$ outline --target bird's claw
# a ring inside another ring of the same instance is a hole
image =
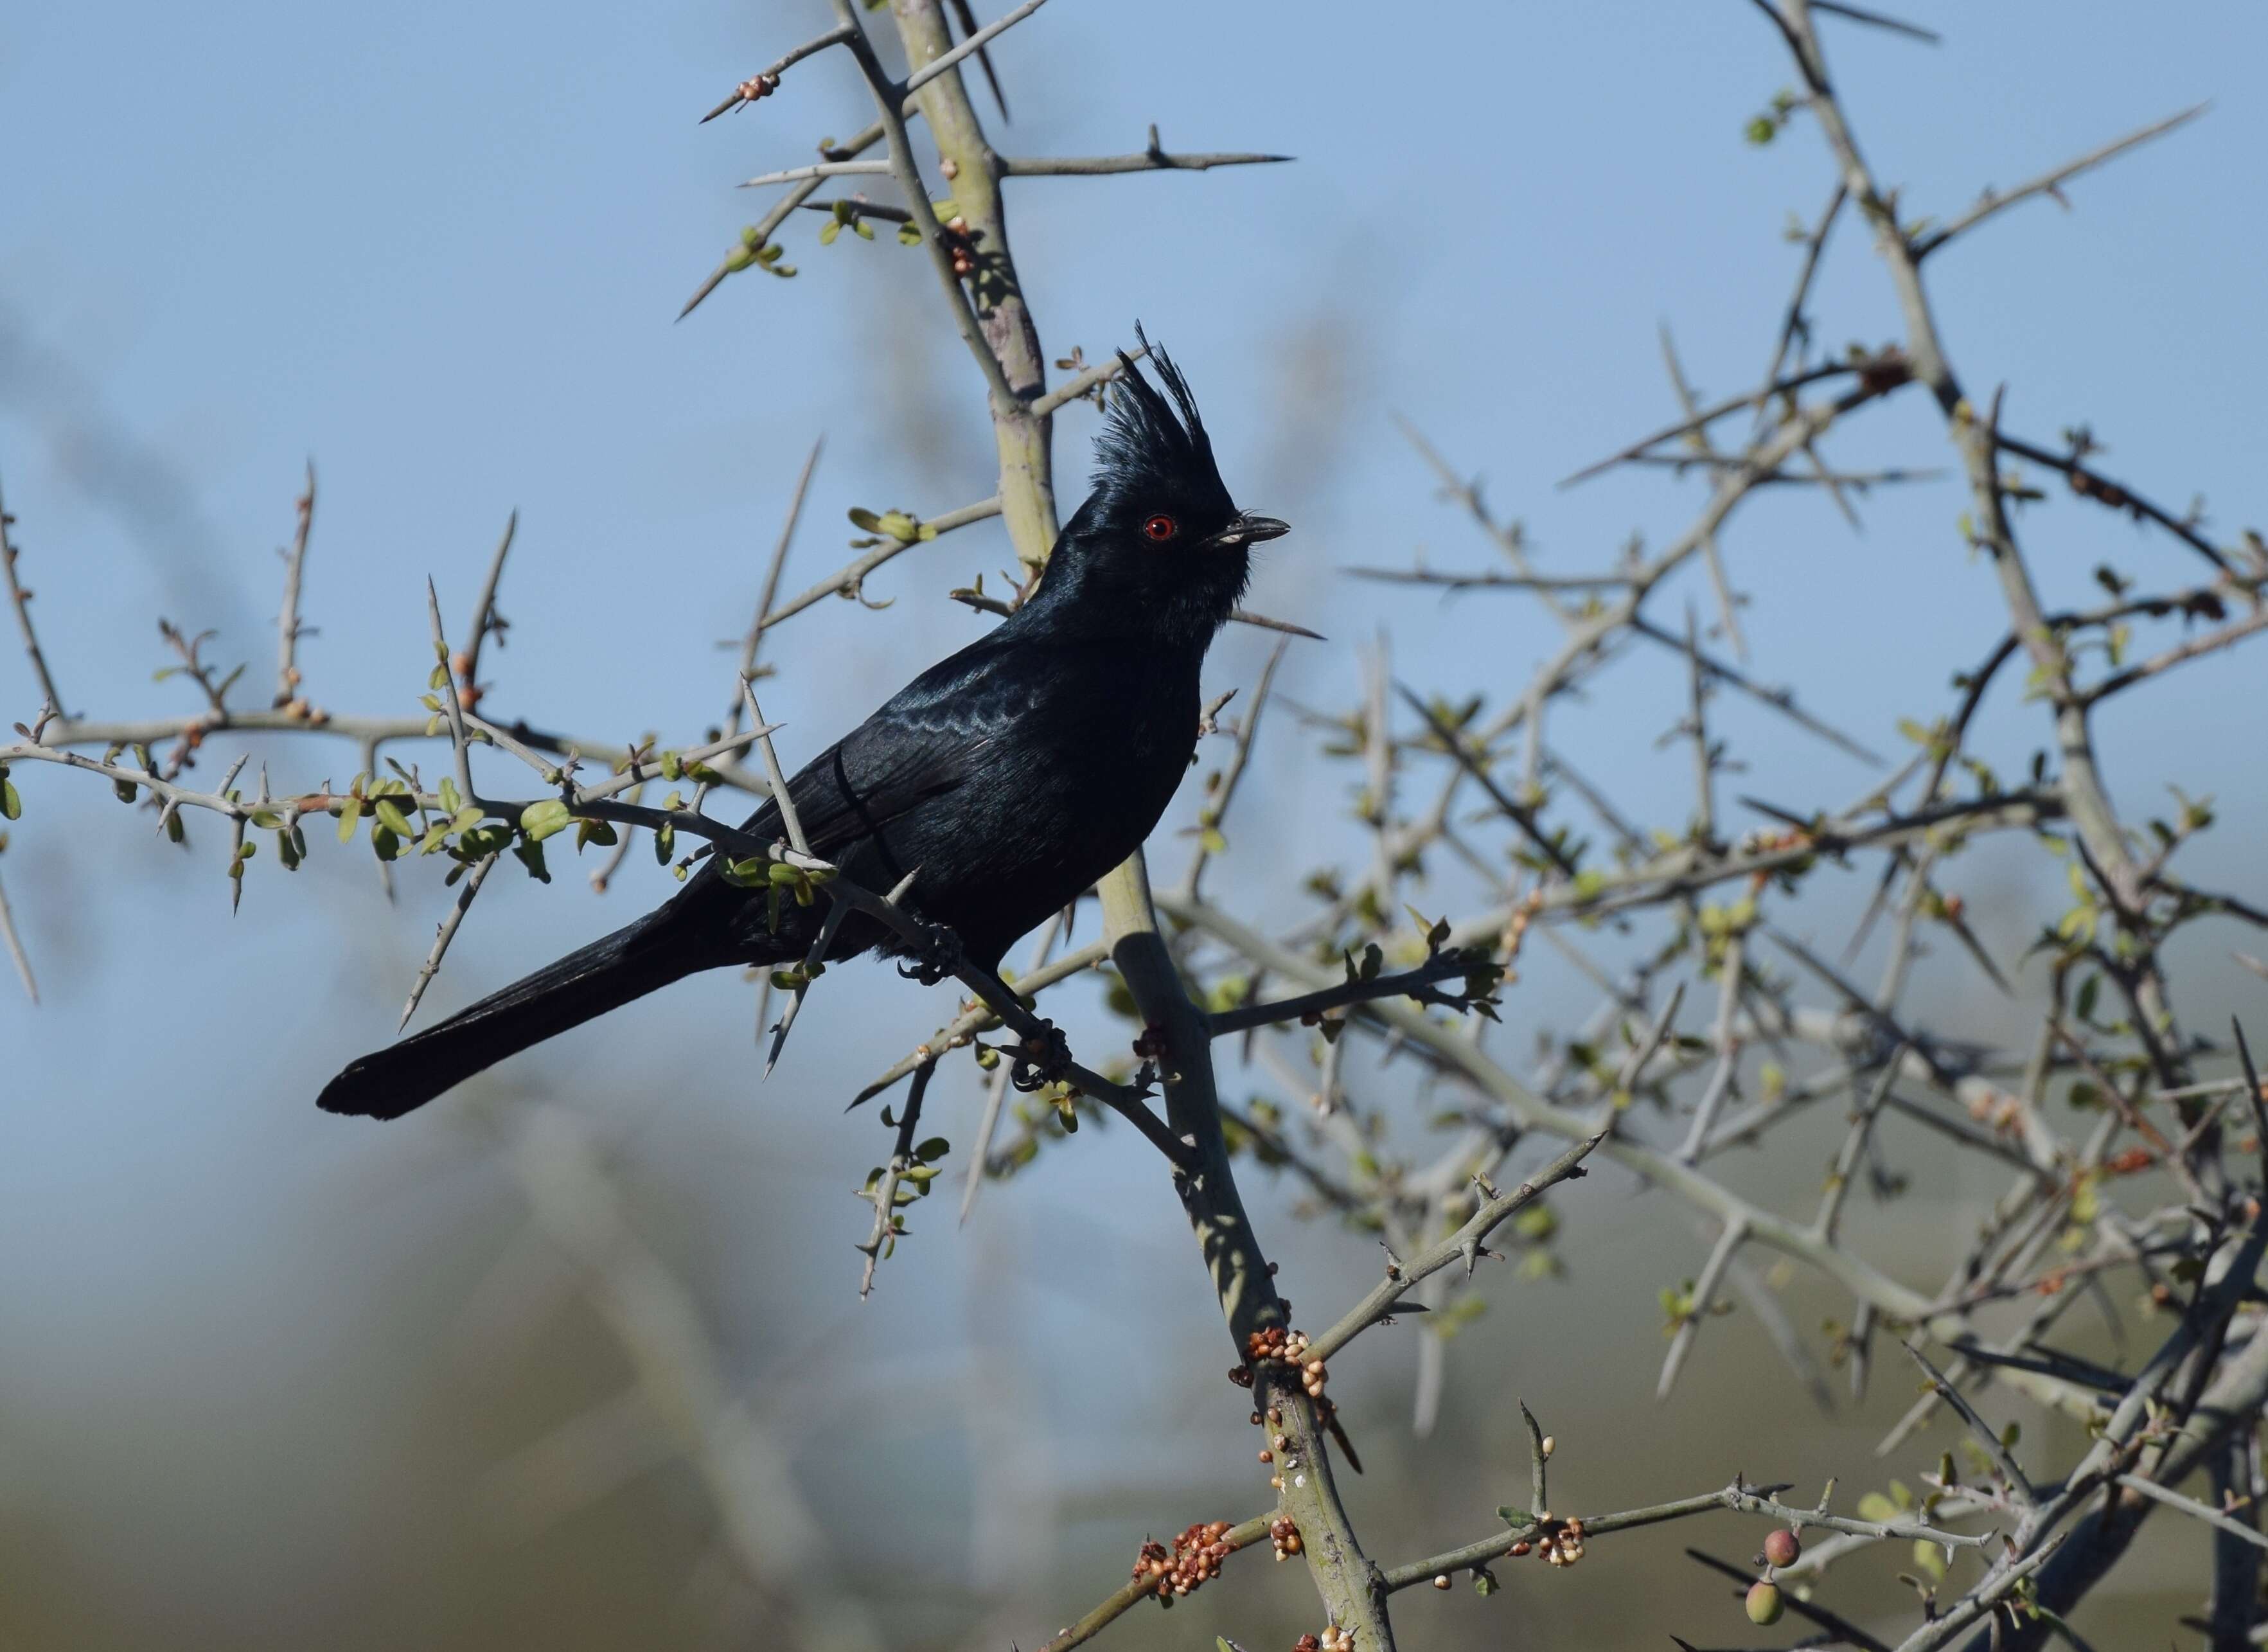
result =
[[[963,960],[963,951],[958,935],[949,927],[941,924],[924,924],[920,950],[898,964],[900,975],[924,985],[934,985],[956,973]]]
[[[1038,1030],[1018,1044],[1011,1069],[1011,1082],[1019,1091],[1035,1091],[1064,1077],[1071,1066],[1071,1053],[1064,1036],[1052,1022],[1042,1019],[1038,1024]]]

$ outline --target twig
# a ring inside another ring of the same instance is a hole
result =
[[[832,46],[847,41],[852,31],[840,26],[791,49],[770,66],[740,83],[729,96],[700,119],[703,124],[762,99],[776,89],[784,72],[799,62]]]
[[[1365,1331],[1391,1316],[1403,1306],[1403,1299],[1420,1281],[1462,1260],[1469,1273],[1484,1254],[1484,1242],[1502,1222],[1559,1182],[1584,1176],[1583,1161],[1608,1138],[1603,1131],[1580,1140],[1510,1193],[1491,1195],[1467,1221],[1414,1258],[1391,1265],[1387,1277],[1326,1331],[1310,1341],[1310,1358],[1327,1360]]]
[[[18,565],[19,552],[10,532],[15,520],[5,508],[4,496],[0,496],[0,577],[4,577],[11,602],[44,705],[59,717],[64,715],[64,707],[28,611],[33,594],[21,585]]]
[[[2060,200],[2059,185],[2125,151],[2173,130],[2202,114],[2211,106],[2202,103],[2103,145],[2072,161],[2043,173],[2002,195],[1988,189],[1977,203],[1938,230],[1916,238],[1911,244],[1911,257],[1918,262],[1994,214],[2037,195],[2049,195]]]
[[[467,912],[502,852],[491,850],[475,862],[463,878],[455,902],[438,926],[435,942],[416,976],[397,1027],[397,1032],[407,1025],[439,968],[445,955]]]
[[[798,478],[763,579],[748,629],[742,640],[735,687],[724,726],[729,734],[739,731],[745,702],[744,685],[755,678],[758,653],[784,566],[799,524],[806,494],[824,444],[823,436],[815,439]]]
[[[1336,986],[1283,999],[1248,1004],[1212,1013],[1204,1017],[1209,1034],[1219,1037],[1260,1027],[1318,1018],[1336,1009],[1371,1003],[1384,999],[1406,997],[1418,1003],[1461,1007],[1464,1000],[1429,992],[1432,983],[1471,973],[1476,960],[1445,952],[1407,971],[1373,978],[1349,980]]]
[[[507,624],[497,613],[497,601],[504,565],[516,537],[517,508],[508,513],[506,524],[493,553],[474,608],[472,622],[460,652],[461,669],[456,672],[463,685],[463,695],[468,706],[477,704],[484,691],[477,678],[484,643],[490,633],[497,637],[500,647]]]
[[[2037,1493],[2005,1439],[1983,1420],[1957,1387],[1909,1341],[1901,1343],[1923,1371],[1933,1390],[1956,1412],[1984,1446],[2009,1486],[2011,1496],[2021,1509],[2029,1509],[2038,1502]]]
[[[858,1289],[862,1302],[871,1295],[876,1271],[886,1247],[893,1248],[901,1227],[897,1211],[897,1194],[904,1175],[915,1166],[914,1152],[926,1088],[936,1069],[933,1061],[917,1068],[905,1103],[891,1158],[869,1193],[876,1213],[873,1227],[866,1240],[855,1246],[865,1257]]]
[[[970,35],[956,46],[936,57],[908,77],[901,90],[901,97],[909,97],[928,83],[956,67],[963,59],[983,51],[991,42],[1018,23],[1030,17],[1046,4],[1046,0],[1025,0],[1023,4]]]
[[[284,554],[285,575],[278,622],[277,689],[273,704],[281,708],[298,697],[301,675],[296,665],[296,645],[303,630],[299,614],[302,577],[316,497],[316,481],[311,459],[306,463],[305,489],[296,502],[296,524],[292,544]]]
[[[30,1001],[35,1007],[40,1002],[38,986],[27,954],[17,930],[4,884],[0,884],[0,941],[4,943]]]
[[[799,854],[810,855],[812,851],[802,827],[789,784],[781,765],[769,730],[755,698],[753,682],[744,675],[740,687],[753,725],[761,731],[756,741],[763,763],[770,794],[778,812],[790,844]]]
[[[1100,1604],[1042,1644],[1038,1652],[1067,1652],[1087,1642],[1123,1614],[1146,1600],[1156,1598],[1156,1581],[1142,1576],[1122,1586]],[[1246,1549],[1268,1537],[1276,1516],[1273,1510],[1232,1527],[1223,1538],[1233,1552]]]
[[[957,1220],[962,1225],[968,1221],[983,1183],[987,1177],[990,1150],[1012,1074],[1012,1064],[1003,1060],[997,1065],[987,1087],[987,1097],[969,1162]],[[1026,977],[1030,977],[1044,965],[1049,953],[1064,927],[1064,914],[1058,914],[1043,926],[1032,951]]]
[[[1712,1248],[1690,1293],[1690,1305],[1676,1327],[1658,1378],[1656,1398],[1658,1402],[1667,1401],[1697,1338],[1700,1323],[1711,1312],[1710,1305],[1724,1274],[1747,1236],[1746,1224],[1737,1220],[1727,1223]]]
[[[1880,1523],[1830,1515],[1822,1510],[1790,1506],[1771,1494],[1786,1487],[1753,1488],[1737,1481],[1719,1491],[1614,1513],[1580,1516],[1586,1538],[1723,1510],[1756,1516],[1793,1525],[1832,1530],[1878,1540],[1928,1543],[1959,1547],[1982,1548],[1993,1540],[1992,1536],[1959,1533],[1915,1522]],[[1535,1537],[1546,1528],[1543,1522],[1519,1518],[1506,1510],[1502,1515],[1510,1530],[1427,1559],[1385,1569],[1381,1586],[1389,1593],[1431,1582],[1438,1575],[1473,1567],[1505,1555],[1513,1542]]]

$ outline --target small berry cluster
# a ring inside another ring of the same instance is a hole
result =
[[[768,73],[762,73],[740,84],[735,89],[739,101],[742,104],[751,103],[768,96],[777,90],[780,83],[778,76]]]
[[[458,699],[462,710],[473,711],[482,697],[482,689],[474,679],[475,662],[468,651],[459,650],[452,654],[449,663],[451,673],[459,682]]]
[[[1143,1544],[1131,1574],[1135,1583],[1150,1585],[1160,1600],[1187,1596],[1220,1573],[1222,1564],[1236,1546],[1226,1541],[1229,1522],[1195,1523],[1174,1538],[1171,1549],[1152,1540]]]
[[[2111,509],[2130,508],[2133,504],[2132,498],[2116,483],[2074,466],[2067,475],[2071,491],[2080,497],[2093,498]]]
[[[1300,1554],[1303,1548],[1303,1540],[1295,1523],[1287,1516],[1279,1516],[1270,1523],[1270,1531],[1275,1560],[1280,1562],[1288,1558]]]
[[[975,238],[964,216],[956,215],[942,225],[944,241],[949,254],[953,273],[959,277],[967,278],[975,275],[977,267],[974,242]]]
[[[1288,1364],[1297,1368],[1301,1386],[1311,1398],[1321,1399],[1328,1379],[1328,1370],[1323,1360],[1305,1358],[1311,1340],[1302,1332],[1276,1325],[1252,1332],[1248,1339],[1248,1364],[1232,1373],[1232,1378],[1248,1387],[1254,1379],[1252,1368],[1271,1362]]]
[[[1351,1652],[1355,1645],[1355,1637],[1352,1630],[1334,1626],[1324,1628],[1320,1637],[1312,1633],[1302,1634],[1294,1645],[1292,1652]]]
[[[1547,1513],[1541,1517],[1541,1529],[1535,1539],[1523,1538],[1511,1545],[1507,1553],[1513,1558],[1523,1558],[1534,1552],[1552,1567],[1571,1567],[1584,1558],[1586,1532],[1583,1521],[1579,1517],[1556,1523]]]

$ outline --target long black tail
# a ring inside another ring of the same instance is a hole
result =
[[[722,962],[662,922],[666,908],[555,962],[418,1034],[354,1061],[330,1081],[317,1100],[330,1112],[390,1119],[401,1117],[502,1059],[686,977]]]

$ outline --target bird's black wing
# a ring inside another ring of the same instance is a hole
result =
[[[1044,686],[1044,651],[1021,647],[996,632],[932,667],[790,779],[789,791],[813,853],[839,861],[853,849],[936,799],[956,790],[982,770],[992,748],[1030,713]],[[742,829],[756,837],[773,839],[786,835],[776,804],[766,801]]]

